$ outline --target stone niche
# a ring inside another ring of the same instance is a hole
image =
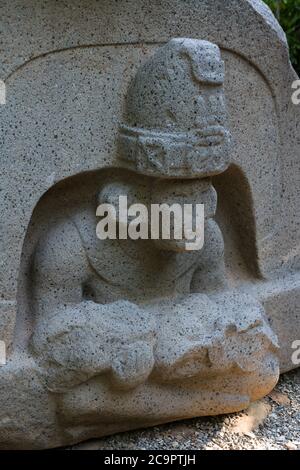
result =
[[[2,0],[2,20],[0,77],[6,85],[6,103],[0,106],[1,137],[0,340],[6,344],[6,365],[0,365],[0,448],[33,449],[57,447],[118,432],[184,418],[240,411],[275,387],[279,374],[297,366],[292,360],[295,341],[300,340],[299,218],[297,213],[299,198],[300,107],[292,104],[292,83],[298,78],[291,67],[285,35],[266,5],[259,0],[115,1],[72,1]],[[207,208],[204,249],[187,253],[177,240],[123,240],[99,242],[95,232],[97,201],[114,201],[122,193],[134,202],[204,202]]]

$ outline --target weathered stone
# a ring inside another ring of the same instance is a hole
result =
[[[300,290],[297,205],[300,107],[291,103],[292,83],[297,77],[290,65],[285,35],[267,7],[259,0],[200,0],[153,2],[109,2],[44,2],[3,1],[0,78],[6,83],[6,104],[1,106],[1,162],[0,339],[9,346],[7,364],[0,367],[0,448],[43,448],[59,446],[120,431],[190,417],[239,411],[269,392],[277,382],[279,371],[292,369],[292,342],[300,339],[299,302]],[[127,195],[128,204],[205,204],[205,242],[202,250],[188,251],[187,238],[164,240],[161,233],[156,240],[99,240],[96,235],[97,222],[96,209],[100,203],[116,203],[119,195]]]

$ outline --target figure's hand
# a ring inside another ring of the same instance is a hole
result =
[[[165,382],[197,377],[205,379],[231,374],[235,371],[238,377],[260,370],[262,362],[268,357],[273,361],[278,347],[277,340],[270,327],[265,320],[263,307],[257,300],[249,295],[233,291],[228,291],[208,297],[202,294],[196,294],[184,297],[180,302],[166,306],[165,311],[161,311],[157,345],[155,349],[155,357],[156,361],[153,375],[158,381]]]
[[[145,381],[152,370],[154,362],[153,349],[156,338],[155,333],[156,325],[152,315],[142,310],[134,304],[124,301],[120,301],[112,304],[102,305],[91,302],[85,302],[73,307],[69,306],[47,321],[38,325],[32,340],[32,344],[34,355],[43,368],[48,388],[53,391],[62,392],[71,388],[97,375],[106,374],[111,378],[112,386],[124,388],[132,388]]]
[[[194,377],[204,371],[207,367],[207,352],[210,345],[214,327],[213,322],[210,322],[210,317],[216,318],[216,308],[213,302],[205,295],[192,295],[186,297],[177,303],[173,303],[161,309],[159,320],[157,344],[155,348],[155,364],[154,375],[158,380],[167,381],[178,380],[182,378]]]
[[[153,345],[146,342],[138,341],[119,350],[112,362],[112,379],[115,386],[120,389],[131,389],[145,382],[152,371],[154,364]]]

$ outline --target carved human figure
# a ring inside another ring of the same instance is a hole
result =
[[[200,393],[206,380],[205,389],[227,397],[232,395],[232,409],[237,409],[271,389],[277,380],[276,340],[266,322],[262,306],[249,296],[227,291],[224,259],[224,244],[222,234],[214,219],[218,198],[210,177],[226,170],[230,161],[230,138],[227,127],[223,85],[224,67],[218,47],[208,42],[188,39],[174,39],[157,51],[138,71],[128,91],[124,119],[119,131],[119,147],[120,169],[112,170],[109,178],[104,179],[91,203],[74,209],[38,241],[33,262],[33,312],[35,319],[34,333],[31,340],[31,352],[41,366],[48,389],[57,393],[64,393],[95,377],[101,377],[111,390],[133,390],[142,385],[172,383],[176,386],[197,387]],[[96,209],[99,203],[117,204],[118,195],[127,195],[128,204],[143,203],[148,207],[155,203],[205,204],[205,244],[200,251],[188,251],[184,240],[117,240],[99,240],[96,235]]]

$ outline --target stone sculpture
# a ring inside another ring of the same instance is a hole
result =
[[[88,211],[80,211],[63,220],[39,240],[34,256],[33,307],[36,324],[32,340],[33,355],[40,364],[50,391],[65,392],[94,377],[112,380],[117,389],[133,389],[151,379],[153,373],[155,384],[177,380],[179,386],[183,379],[209,380],[208,376],[225,375],[227,382],[246,381],[250,394],[236,388],[233,400],[233,411],[238,394],[241,402],[262,395],[277,382],[278,372],[275,337],[265,322],[262,306],[247,296],[227,293],[223,254],[223,240],[220,230],[213,219],[216,208],[216,195],[210,177],[228,167],[228,132],[225,127],[225,104],[223,94],[223,65],[218,47],[206,42],[186,39],[173,39],[156,53],[138,72],[128,96],[127,120],[137,123],[134,128],[121,127],[121,153],[135,163],[137,172],[128,178],[128,172],[115,176],[115,181],[104,183],[98,198],[99,203],[115,203],[116,195],[125,194],[132,202],[177,201],[191,203],[198,200],[205,204],[207,220],[204,249],[191,254],[185,250],[184,240],[131,241],[115,240],[96,240],[96,204]],[[224,387],[221,382],[216,392],[222,397]],[[243,321],[245,305],[249,305],[246,320]],[[215,299],[204,294],[218,295]],[[231,410],[229,395],[227,409]]]
[[[6,333],[5,339],[14,336],[6,365],[0,369],[0,447],[5,448],[40,448],[61,446],[116,432],[183,418],[239,411],[266,394],[276,385],[280,371],[290,368],[287,349],[283,349],[282,334],[288,336],[287,329],[281,328],[282,302],[291,287],[298,293],[297,278],[282,284],[280,270],[273,262],[259,238],[252,240],[261,229],[259,207],[255,200],[249,203],[247,180],[235,169],[237,141],[231,139],[231,114],[227,112],[224,93],[225,68],[219,47],[211,41],[182,37],[176,37],[151,48],[130,73],[130,79],[124,87],[117,120],[112,116],[115,159],[106,165],[83,166],[77,171],[47,183],[51,188],[39,201],[32,214],[24,243],[18,283],[18,319],[13,334]],[[150,208],[151,204],[205,204],[205,242],[202,250],[187,250],[186,240],[164,239],[161,235],[155,240],[97,239],[98,204],[117,204],[119,195],[127,196],[128,204],[142,203]],[[241,243],[260,254],[248,263],[244,271],[237,244]],[[2,304],[2,318],[11,318],[12,300]],[[240,195],[245,213],[239,217],[239,196],[230,190],[243,184]],[[237,235],[239,224],[249,225],[249,234]],[[66,149],[62,159],[72,160]],[[277,295],[279,299],[279,307],[273,306]],[[270,282],[260,283],[262,275]],[[257,218],[257,225],[252,224],[252,216]]]

